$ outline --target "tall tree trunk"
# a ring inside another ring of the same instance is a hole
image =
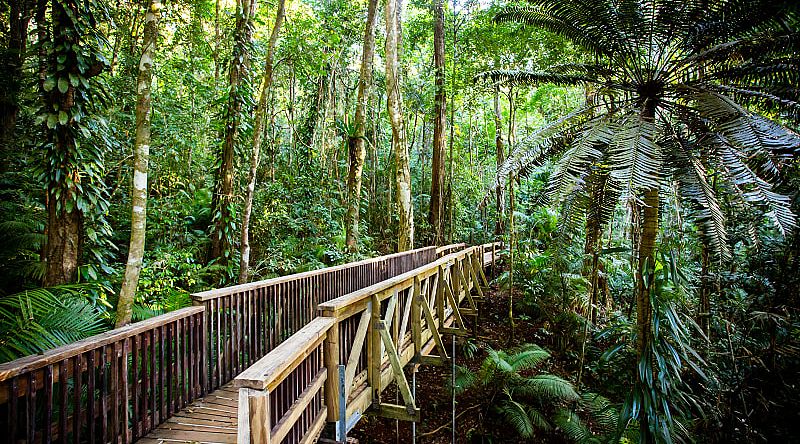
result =
[[[216,187],[212,205],[211,246],[209,256],[210,260],[216,259],[218,264],[227,267],[231,258],[233,238],[234,234],[233,209],[234,162],[235,148],[238,141],[240,122],[243,116],[245,78],[248,74],[250,59],[250,46],[253,30],[252,21],[255,14],[257,0],[237,0],[237,15],[234,39],[234,46],[230,63],[228,97],[225,116],[224,136],[219,167],[216,174]]]
[[[148,193],[147,189],[149,152],[151,135],[151,89],[155,51],[157,40],[161,5],[160,0],[151,0],[145,15],[144,30],[137,82],[136,129],[134,152],[134,172],[132,194],[132,219],[129,252],[117,308],[116,329],[131,323],[132,309],[144,256],[146,229],[146,212]]]
[[[250,253],[249,228],[260,153],[260,147],[262,143],[265,129],[265,120],[267,116],[267,101],[270,94],[273,77],[274,57],[275,49],[280,31],[285,15],[285,0],[279,0],[275,20],[268,45],[264,66],[264,75],[260,90],[259,100],[256,111],[253,139],[247,188],[242,217],[242,228],[240,242],[240,259],[239,284],[248,282]]]
[[[411,181],[408,148],[406,144],[406,132],[398,71],[399,64],[400,22],[402,14],[400,0],[387,0],[385,11],[386,33],[385,51],[386,55],[386,69],[387,109],[392,129],[392,145],[394,153],[396,171],[395,175],[397,187],[396,194],[396,199],[399,215],[398,240],[398,251],[406,251],[412,249],[414,242],[414,232],[413,209],[411,199]]]
[[[365,143],[366,136],[367,104],[370,94],[375,44],[375,30],[378,0],[369,0],[363,45],[353,133],[348,138],[349,166],[347,186],[348,197],[346,219],[346,244],[349,252],[357,252],[360,227],[360,200],[364,162],[366,154]]]
[[[58,111],[58,120],[53,122],[48,118],[44,129],[48,139],[45,169],[47,180],[46,204],[47,210],[46,238],[44,250],[45,269],[43,286],[59,285],[75,281],[82,251],[84,215],[78,204],[86,192],[81,183],[81,156],[74,135],[77,123],[75,116],[83,112],[79,106],[85,101],[85,91],[81,91],[69,81],[47,86],[45,80],[48,76],[63,80],[76,75],[89,79],[100,74],[105,68],[105,64],[99,61],[89,67],[79,66],[74,50],[81,46],[82,27],[92,26],[82,22],[85,12],[80,10],[77,1],[52,1],[52,34],[53,46],[61,49],[59,54],[48,55],[40,53],[40,85],[45,108]],[[40,0],[37,11],[38,33],[42,42],[50,38],[45,19],[47,0]],[[63,62],[59,63],[58,56],[63,57]]]
[[[431,187],[429,221],[434,231],[434,244],[441,244],[444,238],[443,215],[443,199],[445,168],[444,162],[445,154],[446,99],[444,71],[445,59],[444,44],[444,23],[443,0],[434,0],[434,13],[435,17],[434,38],[435,93],[434,126],[432,166]]]
[[[27,45],[28,27],[36,6],[36,2],[29,0],[9,0],[8,37],[5,48],[0,50],[0,66],[4,67],[2,76],[0,76],[0,147],[5,148],[5,144],[14,129],[19,109],[18,97],[22,81],[22,69]]]
[[[505,160],[505,155],[503,138],[502,133],[502,116],[500,108],[499,91],[499,87],[495,86],[493,100],[493,106],[495,129],[496,163],[498,170]],[[505,196],[502,187],[496,188],[496,211],[495,236],[503,235],[504,227],[504,213],[503,209]]]

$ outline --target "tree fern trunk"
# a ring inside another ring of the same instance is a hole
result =
[[[158,34],[158,24],[161,6],[160,0],[151,0],[145,15],[144,31],[137,83],[136,127],[134,153],[134,175],[132,193],[132,203],[131,234],[128,258],[121,288],[117,310],[116,329],[131,322],[132,309],[143,261],[146,232],[146,217],[149,150],[151,131],[151,89],[155,51]]]

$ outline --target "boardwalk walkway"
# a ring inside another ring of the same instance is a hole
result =
[[[195,305],[37,355],[0,365],[0,430],[7,431],[0,442],[25,443],[237,442],[312,443],[327,422],[349,428],[366,412],[413,420],[419,415],[419,409],[407,395],[401,407],[380,402],[380,392],[392,381],[407,389],[402,367],[414,360],[418,363],[440,363],[447,357],[441,344],[441,334],[466,334],[463,317],[477,315],[477,306],[470,290],[480,291],[483,267],[495,260],[495,244],[467,248],[462,245],[430,247],[304,273],[191,295]],[[342,397],[338,387],[345,382]],[[335,373],[341,367],[343,379]],[[427,354],[436,348],[438,355]]]

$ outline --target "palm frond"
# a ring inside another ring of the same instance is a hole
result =
[[[593,442],[594,436],[591,431],[576,413],[568,409],[560,409],[553,418],[554,425],[563,432],[569,440],[582,444]]]
[[[549,359],[550,355],[548,352],[537,345],[533,344],[527,344],[513,353],[507,356],[507,360],[514,372],[533,368],[537,366],[542,362]]]
[[[514,392],[516,394],[534,397],[540,399],[545,399],[569,401],[576,401],[579,397],[572,385],[567,381],[557,376],[548,374],[542,374],[527,378],[515,387]]]
[[[526,408],[521,404],[513,400],[505,400],[498,404],[497,409],[507,423],[508,422],[514,428],[521,437],[526,438],[530,438],[533,436],[536,427],[529,416]]]
[[[595,26],[588,30],[585,26],[576,25],[579,21],[574,20],[574,14],[563,10],[553,12],[555,3],[551,3],[545,6],[506,6],[495,17],[495,22],[516,22],[538,27],[564,37],[576,43],[595,54],[600,55],[613,55],[624,42],[614,38],[615,34],[606,32],[610,28],[602,26]],[[561,4],[568,4],[568,1]]]
[[[614,138],[616,129],[616,122],[605,115],[595,121],[591,121],[586,124],[584,130],[577,135],[570,149],[561,156],[551,177],[549,188],[549,194],[554,201],[558,201],[561,197],[570,192],[577,186],[583,184],[586,174],[590,171],[589,167],[603,156],[603,152],[598,149],[599,146],[608,146]]]

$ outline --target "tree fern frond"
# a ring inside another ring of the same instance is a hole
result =
[[[623,199],[632,199],[641,191],[659,188],[661,179],[661,148],[656,142],[657,127],[655,123],[641,119],[638,115],[629,115],[621,120],[618,132],[610,146],[610,176],[613,182],[618,184]]]
[[[610,33],[604,32],[610,28],[599,26],[592,27],[591,31],[587,31],[586,27],[576,26],[576,22],[569,17],[563,17],[553,13],[547,9],[552,9],[553,3],[547,8],[532,6],[506,6],[495,17],[495,22],[516,22],[536,26],[564,37],[576,43],[597,55],[613,55],[620,47],[621,42],[615,41]]]
[[[583,75],[571,74],[573,73],[564,74],[545,72],[538,72],[519,70],[501,70],[500,69],[483,72],[475,76],[474,81],[489,81],[499,84],[522,85],[529,85],[552,84],[563,86],[573,86],[595,81],[591,78]]]

